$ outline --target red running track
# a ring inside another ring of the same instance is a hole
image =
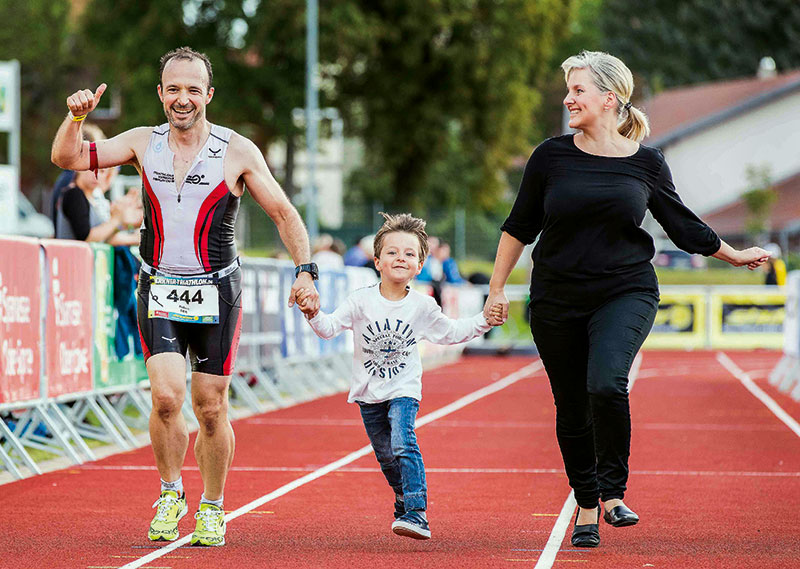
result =
[[[150,447],[0,487],[5,515],[0,540],[0,568],[70,568],[93,569],[135,566],[148,554],[160,555],[139,567],[176,569],[273,567],[278,568],[507,568],[538,567],[631,568],[800,568],[800,540],[790,520],[800,504],[800,438],[723,366],[714,352],[659,352],[645,351],[631,397],[634,424],[628,502],[643,518],[638,526],[619,529],[601,524],[602,545],[597,550],[576,550],[569,545],[569,527],[551,562],[545,563],[544,550],[569,491],[554,437],[554,411],[547,381],[541,370],[419,428],[418,435],[428,473],[429,511],[433,539],[422,543],[391,534],[393,496],[370,453],[230,520],[225,548],[163,548],[145,537],[159,488]],[[357,409],[342,394],[235,422],[237,452],[226,490],[226,509],[231,512],[367,445]],[[426,373],[421,418],[532,363],[530,358],[469,357]],[[776,352],[731,352],[733,364],[745,372],[795,420],[800,419],[800,405],[770,388],[765,378],[779,358]],[[202,483],[191,455],[183,475],[191,512],[196,508]],[[190,534],[195,522],[189,514],[180,522],[181,536]]]

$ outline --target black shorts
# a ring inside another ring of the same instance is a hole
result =
[[[232,374],[237,354],[241,327],[241,269],[237,269],[233,273],[218,280],[217,285],[219,297],[219,322],[215,324],[207,324],[179,322],[162,318],[148,318],[148,304],[150,285],[149,275],[142,271],[139,276],[137,294],[137,316],[145,362],[150,356],[162,353],[178,353],[185,356],[189,348],[192,371],[223,376]]]

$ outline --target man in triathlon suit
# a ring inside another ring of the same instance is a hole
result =
[[[205,55],[184,46],[161,57],[160,82],[157,89],[168,122],[158,127],[136,127],[108,140],[84,143],[81,131],[82,119],[96,107],[107,85],[101,84],[96,91],[79,90],[67,98],[69,113],[57,132],[52,149],[52,162],[63,168],[77,171],[133,164],[142,176],[145,215],[141,233],[142,270],[138,289],[138,320],[154,404],[150,419],[150,435],[161,482],[161,492],[148,534],[150,539],[171,541],[178,538],[178,521],[188,512],[181,471],[188,445],[188,429],[181,412],[186,390],[186,354],[188,349],[192,367],[191,389],[193,409],[200,426],[194,449],[204,486],[191,545],[224,546],[225,525],[222,493],[234,453],[234,434],[227,417],[228,389],[237,351],[241,320],[241,278],[234,238],[234,222],[245,187],[276,224],[282,240],[298,267],[288,303],[293,306],[301,289],[313,289],[317,271],[311,260],[308,236],[300,216],[269,171],[263,155],[252,141],[226,128],[209,123],[205,111],[214,94],[211,63]],[[312,312],[319,308],[318,294],[303,311]]]

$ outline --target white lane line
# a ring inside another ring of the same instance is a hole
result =
[[[371,445],[367,445],[349,454],[344,457],[295,480],[237,509],[225,516],[225,521],[230,521],[298,488],[321,477],[366,455],[372,451]],[[542,368],[541,360],[536,360],[513,373],[487,386],[465,396],[435,411],[417,419],[416,424],[417,428],[443,417],[532,375]],[[136,569],[153,561],[190,542],[191,533],[137,560],[123,566],[119,569]]]
[[[551,568],[559,551],[567,529],[569,525],[574,511],[577,506],[574,496],[574,492],[571,490],[560,512],[543,551],[536,564],[534,569],[547,569]]]
[[[535,566],[534,569],[549,569],[553,566],[556,556],[559,551],[573,514],[577,506],[574,496],[574,492],[571,490],[554,525],[544,549]],[[642,360],[641,352],[639,352],[635,358],[630,371],[629,378],[628,391],[631,391],[638,376]]]
[[[717,360],[735,377],[743,384],[745,388],[749,391],[800,438],[800,424],[791,416],[776,402],[754,382],[752,381],[751,377],[735,364],[728,355],[723,352],[718,352],[716,356]]]
[[[637,470],[631,471],[631,475],[675,476],[742,477],[800,477],[800,472],[796,471],[706,471]],[[564,474],[564,467],[556,468],[480,468],[430,467],[426,466],[425,473],[471,474]],[[230,472],[314,472],[316,467],[271,467],[232,467]],[[79,467],[81,470],[124,471],[157,471],[156,467],[151,465],[131,466],[106,466],[87,465]],[[343,473],[370,473],[381,472],[379,467],[340,467],[336,472]],[[185,471],[199,471],[196,467],[184,467]]]

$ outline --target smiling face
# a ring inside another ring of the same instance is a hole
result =
[[[420,258],[420,242],[416,235],[405,232],[394,231],[385,234],[380,255],[374,259],[376,269],[381,273],[381,279],[393,282],[398,284],[410,282],[421,271],[424,260]]]
[[[208,87],[209,79],[205,64],[199,59],[184,59],[174,58],[167,63],[162,74],[161,82],[158,87],[159,96],[163,104],[165,114],[171,126],[179,130],[189,130],[199,121],[205,118],[205,107],[212,100],[214,89]]]
[[[563,101],[570,114],[568,126],[574,129],[584,129],[594,124],[616,107],[616,98],[613,93],[600,91],[595,84],[590,71],[584,68],[576,68],[570,72],[567,82],[567,94]]]

